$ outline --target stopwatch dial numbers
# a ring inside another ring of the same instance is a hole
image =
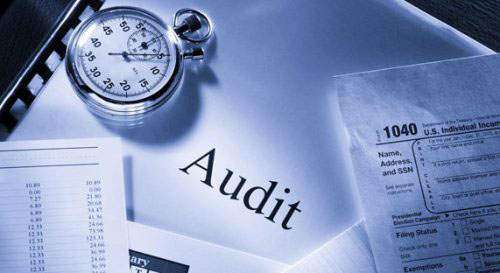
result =
[[[135,55],[131,56],[138,59],[147,60],[152,59],[158,56],[161,52],[161,37],[164,34],[156,34],[144,28],[133,33],[129,38],[127,44],[128,52]]]
[[[152,95],[160,89],[169,76],[167,72],[170,64],[169,42],[166,36],[166,30],[156,23],[147,20],[136,15],[125,15],[113,14],[103,18],[96,19],[83,31],[78,44],[79,69],[81,69],[87,80],[97,94],[110,99],[120,101],[129,101],[140,100]]]

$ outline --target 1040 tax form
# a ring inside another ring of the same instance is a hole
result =
[[[32,272],[69,273],[111,273],[128,271],[128,249],[121,147],[117,139],[90,139],[86,140],[66,140],[11,142],[0,143],[0,241],[0,271],[22,273]]]
[[[342,113],[350,138],[353,165],[378,272],[433,272],[438,273],[473,272],[500,272],[500,55],[495,55],[433,63],[338,77],[334,81],[334,88],[337,92]]]

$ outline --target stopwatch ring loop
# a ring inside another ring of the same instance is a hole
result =
[[[179,34],[179,37],[190,42],[195,43],[202,43],[206,41],[212,36],[213,32],[213,25],[211,21],[208,16],[201,12],[197,10],[189,8],[185,8],[177,11],[174,17],[174,27],[178,26],[179,23],[178,20],[181,16],[188,14],[194,15],[200,18],[204,21],[205,21],[207,26],[207,30],[206,32],[202,37],[198,38],[189,37],[189,36],[184,34],[184,33]]]

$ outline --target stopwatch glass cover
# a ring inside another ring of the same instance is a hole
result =
[[[141,101],[158,94],[173,76],[177,59],[177,46],[171,41],[176,37],[169,37],[172,35],[161,21],[147,12],[130,8],[119,8],[102,12],[81,26],[72,41],[73,46],[70,50],[70,56],[75,75],[79,81],[83,81],[95,94],[107,101],[122,103],[132,103]]]

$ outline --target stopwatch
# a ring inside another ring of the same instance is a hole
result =
[[[207,41],[212,34],[212,25],[208,17],[197,10],[185,9],[177,11],[172,28],[168,26],[159,18],[146,10],[133,7],[113,7],[98,12],[80,24],[71,37],[67,48],[66,70],[77,94],[87,105],[91,111],[101,117],[115,121],[132,121],[139,120],[169,100],[178,88],[183,76],[184,61],[189,59],[196,60],[204,59],[201,44]]]

